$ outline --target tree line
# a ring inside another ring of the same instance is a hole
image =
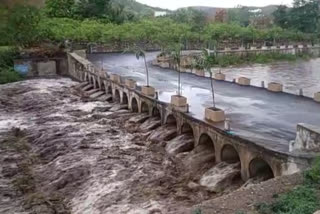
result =
[[[0,45],[11,45],[30,46],[45,42],[60,43],[66,40],[77,42],[94,42],[98,43],[125,42],[129,43],[146,42],[160,45],[162,47],[179,42],[194,42],[203,44],[207,47],[213,47],[223,43],[236,43],[242,45],[259,43],[260,44],[277,44],[295,42],[317,42],[319,35],[317,32],[310,30],[311,26],[304,24],[297,24],[295,28],[290,25],[291,22],[287,21],[291,17],[305,21],[302,23],[318,23],[318,17],[314,15],[311,22],[296,2],[295,7],[283,12],[283,6],[281,6],[274,12],[275,20],[274,18],[275,25],[268,28],[260,28],[250,25],[244,25],[240,23],[231,22],[207,22],[205,16],[199,11],[192,9],[182,9],[163,17],[151,17],[137,18],[129,11],[125,11],[121,6],[115,7],[110,0],[47,0],[45,8],[40,9],[30,6],[18,6],[9,10],[0,8],[0,17],[2,17],[0,23]],[[316,4],[314,0],[303,0],[306,4],[301,5],[302,8],[309,8],[309,3]],[[291,15],[284,15],[282,14],[302,14],[298,17]]]

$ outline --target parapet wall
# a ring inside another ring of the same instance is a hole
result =
[[[297,127],[297,132],[295,141],[291,142],[290,146],[290,150],[293,151],[303,151],[316,152],[320,152],[320,127],[316,127],[308,124],[298,124]]]

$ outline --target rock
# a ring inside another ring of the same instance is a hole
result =
[[[314,213],[315,214],[320,214],[320,210],[319,210]]]

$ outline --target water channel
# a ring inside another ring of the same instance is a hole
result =
[[[257,143],[275,150],[288,151],[288,141],[295,139],[296,123],[307,123],[315,125],[320,125],[320,105],[309,98],[296,96],[284,93],[272,93],[260,88],[252,87],[242,87],[232,83],[216,81],[214,81],[217,106],[225,110],[228,118],[231,118],[231,127],[234,134],[253,140]],[[312,96],[313,92],[320,91],[320,71],[316,68],[320,66],[320,59],[314,59],[307,61],[285,62],[279,62],[268,65],[255,65],[243,66],[235,68],[226,68],[221,71],[227,75],[227,81],[240,76],[244,76],[252,78],[252,85],[260,85],[262,80],[267,83],[270,81],[280,82],[284,84],[285,91],[292,93],[297,93],[298,89],[303,87],[305,95]],[[146,81],[144,64],[142,60],[138,61],[133,54],[113,53],[115,54],[97,54],[89,55],[88,59],[101,68],[102,66],[107,72],[116,73],[125,77],[135,79],[139,85],[144,85]],[[199,119],[204,119],[204,107],[212,106],[212,101],[210,91],[210,82],[208,78],[199,77],[191,74],[182,73],[182,94],[187,97],[190,108],[190,114]],[[177,90],[177,73],[172,70],[159,68],[151,65],[151,61],[156,58],[157,52],[148,53],[148,58],[150,74],[150,83],[158,92],[160,101],[170,102],[171,95],[175,94]],[[223,123],[214,125],[223,128]]]

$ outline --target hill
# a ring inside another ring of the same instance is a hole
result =
[[[121,5],[123,6],[125,10],[132,12],[137,15],[153,15],[155,11],[169,11],[161,8],[153,7],[137,2],[134,0],[111,0],[113,4],[117,5]],[[39,7],[43,7],[45,4],[45,0],[0,0],[1,4],[2,3],[2,1],[4,6],[11,7],[17,4],[26,4],[33,5]]]
[[[234,8],[221,8],[215,7],[197,6],[188,7],[191,8],[202,11],[203,12],[207,15],[210,16],[215,16],[216,12],[222,9],[228,10],[232,10],[236,9],[243,8],[249,11],[250,10],[255,10],[260,9],[262,14],[267,16],[271,16],[272,13],[277,9],[277,5],[267,5],[269,6],[261,7],[245,6]]]

